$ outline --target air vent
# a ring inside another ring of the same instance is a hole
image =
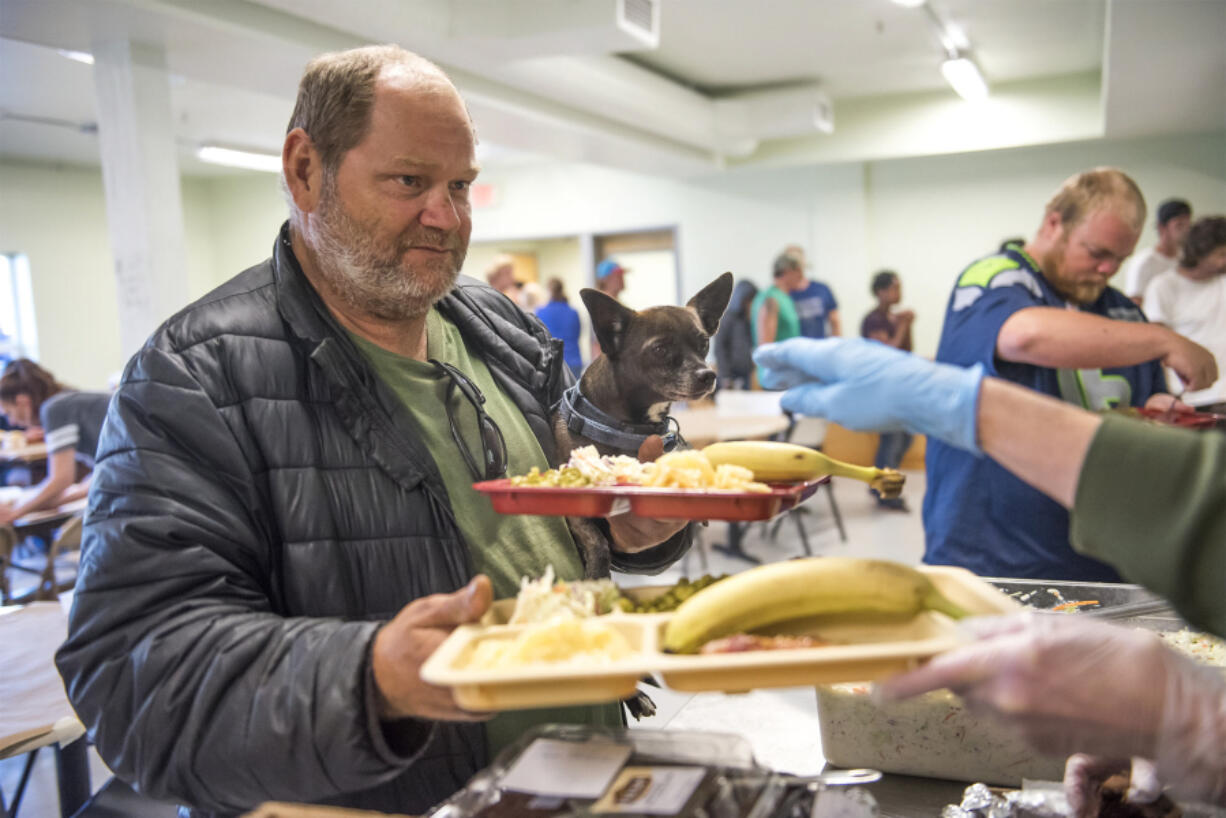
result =
[[[617,0],[617,18],[619,28],[637,38],[650,48],[657,48],[659,44],[659,0]]]

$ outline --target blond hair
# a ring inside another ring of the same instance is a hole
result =
[[[361,142],[369,129],[377,79],[385,67],[397,65],[406,67],[425,76],[434,76],[447,81],[444,72],[428,60],[396,45],[372,45],[344,51],[321,54],[309,62],[300,81],[296,102],[286,132],[302,127],[319,153],[324,173],[331,176],[335,174],[345,153]]]
[[[1072,228],[1082,221],[1091,213],[1109,209],[1130,220],[1136,230],[1142,230],[1146,215],[1146,205],[1140,189],[1130,177],[1119,169],[1108,167],[1101,167],[1079,173],[1065,180],[1059,189],[1046,206],[1045,213],[1058,213],[1064,228]]]

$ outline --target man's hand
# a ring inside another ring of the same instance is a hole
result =
[[[893,315],[893,317],[903,323],[908,324],[912,323],[915,318],[915,313],[911,310],[903,310]]]
[[[786,411],[830,419],[851,430],[904,431],[926,434],[973,453],[980,452],[976,436],[979,387],[984,375],[982,365],[968,369],[935,363],[867,339],[796,339],[757,348],[752,358],[763,370],[761,381],[766,388],[787,389],[780,402]]]
[[[612,545],[615,550],[627,553],[636,553],[664,543],[687,525],[687,520],[660,520],[642,517],[629,513],[609,517],[609,522]]]
[[[478,620],[488,609],[492,601],[492,587],[488,577],[479,574],[467,586],[451,594],[436,594],[418,599],[408,604],[389,622],[378,631],[372,649],[372,667],[379,700],[379,715],[382,720],[412,717],[430,720],[461,721],[483,721],[492,715],[463,710],[457,705],[449,689],[428,684],[420,678],[420,668],[434,651],[458,625]]]
[[[610,531],[613,547],[617,550],[629,553],[642,551],[665,542],[685,526],[686,521],[667,521],[640,517],[630,514],[622,514],[609,518]],[[649,435],[641,445],[637,453],[637,459],[641,462],[653,462],[663,454],[663,439],[658,435]]]
[[[1171,340],[1161,362],[1174,371],[1187,389],[1196,390],[1207,388],[1218,380],[1218,366],[1211,352],[1198,344],[1179,334],[1170,332]]]
[[[1165,413],[1180,413],[1195,412],[1195,409],[1182,401],[1177,397],[1168,393],[1156,393],[1146,400],[1145,408],[1152,411],[1161,411]]]
[[[925,666],[882,682],[878,693],[890,701],[945,687],[962,696],[972,709],[986,710],[1017,728],[1037,749],[1052,754],[1083,752],[1110,758],[1139,756],[1153,761],[1157,775],[1182,797],[1226,803],[1226,679],[1165,646],[1155,634],[1082,617],[1031,613],[1013,617],[967,620],[962,626],[978,635],[979,641],[937,657]]]

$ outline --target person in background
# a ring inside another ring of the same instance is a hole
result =
[[[746,278],[736,283],[728,305],[722,317],[716,334],[714,348],[719,389],[749,389],[752,384],[754,365],[751,357],[755,346],[750,313],[758,290],[757,286]]]
[[[1139,306],[1146,306],[1143,298],[1149,284],[1155,277],[1176,267],[1178,256],[1191,225],[1192,211],[1190,205],[1182,199],[1167,199],[1160,204],[1156,212],[1157,229],[1159,240],[1157,245],[1133,255],[1124,266],[1124,293]]]
[[[1145,308],[1151,321],[1165,326],[1205,347],[1220,361],[1226,360],[1226,217],[1216,216],[1200,219],[1189,230],[1181,251],[1179,263],[1175,270],[1162,273],[1152,280],[1145,291]],[[1183,394],[1182,401],[1195,408],[1220,413],[1226,412],[1226,379],[1220,378],[1208,388]]]
[[[520,284],[515,280],[513,262],[508,256],[499,256],[486,272],[486,280],[490,287],[500,292],[518,305],[520,294]]]
[[[629,271],[612,258],[607,258],[600,262],[596,269],[595,276],[596,289],[605,294],[620,301],[620,294],[625,290],[625,276]]]
[[[802,280],[798,288],[790,292],[800,323],[800,334],[805,337],[818,338],[841,336],[841,324],[837,301],[830,287],[824,283],[804,277],[804,271],[809,268],[804,249],[798,245],[789,245],[783,252],[795,258],[801,266]]]
[[[1163,362],[1198,389],[1217,379],[1217,365],[1208,350],[1164,327],[1147,323],[1139,307],[1106,283],[1134,247],[1145,218],[1145,203],[1135,183],[1118,169],[1100,168],[1069,177],[1047,204],[1036,236],[1021,249],[1015,246],[971,264],[959,276],[950,297],[936,360],[963,366],[979,365],[989,373],[1093,411],[1130,406],[1169,409],[1174,398],[1167,394]],[[927,447],[927,489],[924,499],[925,563],[961,565],[980,575],[1119,582],[1119,574],[1110,566],[1075,552],[1069,545],[1069,516],[1063,508],[989,459],[979,458],[936,440]]]
[[[59,383],[50,372],[31,360],[17,359],[8,364],[0,377],[0,410],[14,426],[41,429],[48,451],[47,477],[36,487],[28,498],[11,506],[0,507],[0,525],[6,525],[32,512],[51,508],[84,497],[88,488],[88,480],[77,484],[77,463],[91,470],[111,393],[72,390]]]
[[[625,290],[625,276],[629,271],[612,258],[606,258],[598,264],[595,273],[595,282],[597,290],[615,299],[620,301],[620,294]],[[591,339],[591,352],[593,359],[601,354],[600,343],[593,332]]]
[[[538,308],[548,303],[548,296],[544,287],[535,281],[524,281],[519,284],[517,304],[523,311],[534,314]]]
[[[131,359],[112,403],[99,447],[68,634],[55,658],[69,698],[108,767],[143,793],[187,805],[192,816],[242,815],[266,800],[320,803],[418,815],[462,787],[505,745],[542,721],[621,726],[622,714],[616,703],[491,714],[466,711],[448,689],[424,682],[420,667],[458,624],[479,620],[495,597],[515,596],[523,576],[577,579],[589,571],[564,517],[498,514],[472,483],[558,464],[550,410],[574,380],[542,324],[485,284],[460,275],[471,232],[470,186],[477,175],[474,128],[461,96],[436,64],[387,44],[321,55],[306,66],[283,146],[283,178],[290,217],[274,238],[271,255],[169,318]],[[659,572],[690,546],[691,526],[624,514],[594,522],[618,571]]]
[[[577,311],[569,304],[562,281],[554,276],[547,283],[550,301],[536,309],[536,315],[546,327],[552,337],[559,339],[563,342],[563,358],[574,375],[577,379],[582,371],[583,363],[579,347],[580,317]]]
[[[877,307],[867,314],[861,323],[861,336],[909,353],[912,349],[911,331],[915,313],[909,309],[894,313],[893,309],[901,300],[901,284],[897,273],[883,269],[872,278],[871,290],[878,303]],[[874,463],[874,467],[896,469],[901,462],[912,441],[911,435],[904,431],[881,433]],[[880,508],[908,512],[909,508],[902,497],[884,499],[875,489],[870,489]]]
[[[1226,595],[1221,594],[1226,562],[1226,436],[1161,427],[1117,415],[1091,413],[1001,379],[986,377],[982,366],[964,368],[935,363],[861,340],[793,341],[760,349],[754,354],[768,386],[788,389],[780,399],[784,410],[825,418],[859,431],[910,431],[992,460],[1072,512],[1072,547],[1117,567],[1123,576],[1164,595],[1191,625],[1226,637]],[[1100,757],[1073,756],[1066,769],[1066,787],[1079,815],[1092,815],[1089,780],[1127,765],[1128,755],[1140,756],[1183,797],[1226,804],[1226,678],[1165,648],[1153,634],[1078,617],[1029,615],[988,620],[968,625],[979,641],[936,658],[924,667],[883,683],[884,698],[899,698],[946,687],[1014,724],[1041,750],[1056,753],[1085,752]],[[1155,798],[1161,786],[1147,788]]]
[[[800,321],[789,293],[803,285],[804,277],[800,261],[790,254],[782,253],[773,262],[773,285],[759,292],[752,301],[751,320],[755,346],[786,340],[800,335]]]

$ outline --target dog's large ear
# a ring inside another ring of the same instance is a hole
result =
[[[619,353],[624,334],[636,312],[623,305],[615,299],[597,290],[586,288],[580,291],[580,296],[587,308],[592,324],[593,330],[600,345],[601,351],[613,358]]]
[[[718,328],[722,316],[729,302],[733,288],[733,276],[732,272],[726,272],[705,287],[687,302],[687,307],[696,311],[704,330],[709,336],[713,336]]]

